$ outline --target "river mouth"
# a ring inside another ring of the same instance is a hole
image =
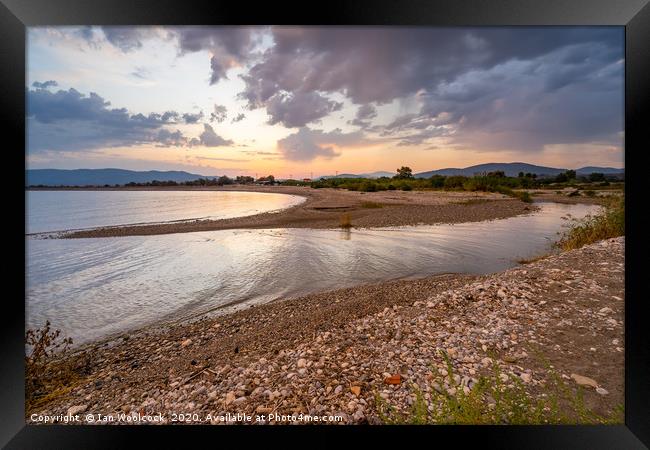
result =
[[[26,328],[39,327],[47,320],[79,344],[158,322],[182,319],[211,311],[239,309],[275,300],[368,283],[449,273],[485,274],[500,271],[517,265],[517,259],[534,257],[548,252],[571,217],[578,218],[594,213],[600,208],[592,205],[566,205],[540,202],[541,209],[533,214],[483,222],[352,230],[279,229],[225,230],[149,236],[89,239],[44,239],[27,238],[27,287]]]

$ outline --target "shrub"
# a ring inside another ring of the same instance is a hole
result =
[[[393,184],[389,184],[387,187],[388,190],[396,190],[396,188]]]
[[[520,191],[522,192],[517,192],[515,193],[516,197],[520,199],[523,202],[528,203],[532,203],[533,199],[530,193],[526,191]]]
[[[377,191],[377,187],[376,183],[369,181],[365,181],[360,185],[359,190],[359,191],[366,192],[375,192]]]
[[[405,184],[401,186],[401,190],[404,191],[411,191],[413,189],[411,185],[409,184]]]
[[[447,189],[455,189],[462,188],[464,183],[465,182],[467,178],[463,176],[450,176],[445,179],[444,184],[444,188]]]
[[[576,220],[564,234],[556,245],[565,250],[577,249],[583,246],[601,240],[625,235],[625,221],[624,198],[620,198],[613,198],[605,206],[605,210],[600,214],[593,216],[588,216],[581,220]]]
[[[429,178],[429,180],[431,187],[436,188],[440,188],[444,187],[445,179],[445,177],[441,175],[433,175],[433,176]]]

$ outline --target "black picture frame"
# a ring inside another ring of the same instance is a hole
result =
[[[24,214],[24,155],[17,150],[25,147],[25,27],[45,25],[133,25],[240,24],[496,26],[525,26],[601,25],[624,26],[626,31],[625,122],[626,213],[625,402],[625,425],[616,426],[436,427],[377,427],[371,428],[343,427],[347,438],[367,431],[383,440],[403,431],[409,432],[409,444],[426,432],[429,443],[473,441],[488,448],[645,448],[650,445],[650,337],[644,285],[643,249],[647,247],[642,194],[644,139],[650,92],[650,0],[523,0],[403,1],[383,0],[329,1],[318,6],[305,2],[299,5],[264,2],[145,0],[120,1],[82,0],[0,0],[0,61],[1,121],[5,140],[14,143],[5,147],[5,165],[15,177],[15,182],[4,189],[17,197],[15,215]],[[131,442],[133,433],[152,435],[170,444],[188,431],[205,435],[223,431],[223,427],[133,427],[33,426],[24,424],[24,304],[17,298],[25,289],[23,274],[7,275],[7,281],[18,286],[17,294],[7,295],[3,306],[9,310],[2,318],[0,403],[3,407],[0,423],[0,444],[9,448],[36,448],[121,447]],[[17,238],[11,239],[7,233],[5,240],[18,244],[4,259],[3,268],[20,272],[20,261],[25,262],[24,242],[20,236],[25,231],[14,217],[10,225]],[[259,434],[258,430],[226,427],[241,440]],[[319,444],[334,443],[333,439],[319,427]],[[290,440],[289,427],[278,427],[274,432]]]

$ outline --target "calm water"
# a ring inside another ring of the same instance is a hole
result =
[[[579,218],[598,209],[594,206],[545,203],[539,213],[489,222],[352,231],[295,229],[249,230],[231,230],[150,236],[67,240],[27,238],[27,327],[41,325],[47,319],[79,343],[158,321],[176,319],[210,311],[241,308],[278,298],[384,280],[452,272],[480,274],[499,271],[514,266],[519,258],[535,256],[548,251],[569,214]]]
[[[298,204],[305,200],[304,197],[271,193],[262,193],[223,191],[161,191],[26,191],[27,213],[27,233],[38,233],[98,227],[102,226],[168,222],[183,220],[210,219],[221,219],[245,216],[282,209]]]

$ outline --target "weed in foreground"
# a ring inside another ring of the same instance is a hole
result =
[[[609,199],[603,212],[594,216],[588,216],[580,220],[573,220],[573,223],[556,244],[560,248],[564,250],[572,250],[597,241],[625,235],[625,220],[624,197]]]
[[[51,330],[51,323],[47,320],[43,328],[30,329],[26,331],[25,340],[26,347],[25,366],[25,390],[26,412],[33,408],[43,406],[55,398],[68,392],[73,386],[75,382],[91,372],[92,362],[92,353],[86,351],[74,356],[70,355],[69,351],[73,341],[70,337],[61,338],[61,330]]]
[[[607,416],[599,415],[585,406],[582,387],[574,395],[552,368],[548,368],[552,383],[548,385],[546,395],[535,397],[526,391],[526,387],[519,377],[503,373],[494,361],[491,375],[483,375],[469,388],[465,389],[461,386],[457,386],[452,389],[444,389],[444,381],[436,369],[432,368],[434,379],[431,400],[427,403],[421,389],[413,383],[409,389],[414,397],[409,411],[401,412],[377,394],[375,400],[380,420],[386,424],[446,424],[469,425],[494,424],[617,424],[623,421],[622,406],[618,406]],[[448,386],[455,386],[453,367],[446,353],[441,353],[447,364]]]

